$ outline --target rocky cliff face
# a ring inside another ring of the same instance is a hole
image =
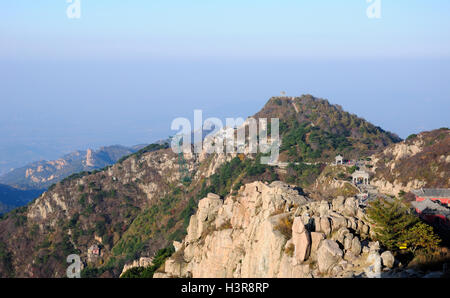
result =
[[[397,195],[401,191],[408,192],[413,189],[424,188],[446,188],[450,187],[450,130],[444,128],[428,132],[424,132],[410,138],[400,143],[391,145],[379,153],[372,156],[374,166],[373,170],[374,174],[371,184],[377,187],[380,192],[386,193],[392,195]]]
[[[121,276],[127,271],[133,268],[143,267],[147,267],[152,265],[153,263],[153,258],[147,257],[142,257],[129,263],[124,266],[122,271]]]
[[[259,181],[242,186],[236,196],[229,196],[223,201],[216,195],[210,194],[199,202],[197,213],[191,217],[187,235],[182,243],[176,243],[176,252],[155,275],[155,277],[235,277],[240,278],[263,277],[344,277],[361,276],[368,277],[377,276],[395,265],[391,252],[384,252],[382,258],[378,243],[370,242],[370,228],[365,219],[364,212],[357,204],[354,198],[339,197],[331,201],[312,201],[298,194],[296,189],[281,182],[266,184]]]
[[[163,201],[164,196],[179,188],[180,180],[178,157],[169,148],[135,155],[115,165],[97,173],[84,173],[76,175],[57,184],[27,206],[6,215],[0,222],[0,243],[11,256],[13,262],[9,267],[14,272],[3,272],[0,265],[0,276],[9,276],[13,274],[18,277],[65,277],[66,256],[74,252],[80,255],[86,266],[97,268],[112,258],[116,260],[133,256],[139,248],[140,254],[144,251],[150,254],[166,245],[165,238],[176,230],[178,226],[168,228],[167,221],[170,217],[169,211],[163,211],[161,205],[172,208],[171,213],[184,208],[187,198],[173,197]],[[102,247],[102,254],[95,264],[89,261],[88,248],[95,243]],[[189,172],[198,167],[194,156],[185,156]],[[158,217],[158,221],[154,221],[154,227],[148,226],[150,208],[156,212],[151,218]],[[113,276],[119,276],[123,265],[116,265],[111,268]],[[144,220],[146,232],[141,231],[142,226],[137,226],[140,220]],[[138,236],[134,235],[134,229],[138,229]],[[154,232],[164,226],[164,231]]]
[[[84,162],[87,167],[93,167],[95,165],[95,161],[93,156],[93,152],[92,149],[88,149],[86,153],[86,158]]]

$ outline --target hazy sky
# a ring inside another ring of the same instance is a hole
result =
[[[284,91],[293,96],[309,93],[341,105],[347,110],[403,137],[415,132],[449,126],[450,92],[450,0],[381,0],[381,19],[369,19],[365,11],[369,5],[365,0],[328,1],[274,0],[232,0],[224,1],[202,0],[145,0],[140,1],[98,0],[81,0],[81,19],[69,19],[65,11],[70,4],[63,0],[10,0],[0,2],[0,166],[43,158],[55,158],[63,152],[104,145],[148,143],[175,133],[169,130],[172,119],[179,116],[192,117],[194,109],[203,109],[207,117],[248,116],[258,111],[270,97]]]

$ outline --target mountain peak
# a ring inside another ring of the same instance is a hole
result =
[[[280,134],[284,140],[282,148],[286,151],[290,151],[292,155],[306,156],[310,159],[329,159],[339,153],[344,154],[348,157],[358,158],[372,154],[393,143],[401,142],[400,138],[395,134],[388,132],[364,119],[343,110],[341,106],[332,104],[327,100],[307,94],[299,97],[272,97],[259,112],[254,115],[255,118],[280,118]]]
[[[85,165],[88,167],[93,167],[95,163],[93,156],[93,152],[92,149],[87,149],[86,156]]]

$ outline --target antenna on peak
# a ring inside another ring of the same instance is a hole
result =
[[[280,96],[286,96],[286,92],[284,91],[283,90],[280,94],[282,95]]]

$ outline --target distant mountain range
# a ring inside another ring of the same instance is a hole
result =
[[[76,151],[66,155],[57,160],[49,161],[39,161],[31,163],[23,167],[18,168],[0,176],[0,183],[22,190],[30,190],[45,189],[57,182],[75,173],[100,169],[113,164],[122,157],[135,153],[147,145],[138,145],[131,147],[127,147],[119,145],[112,146],[102,147],[96,150],[89,149],[85,151]]]

